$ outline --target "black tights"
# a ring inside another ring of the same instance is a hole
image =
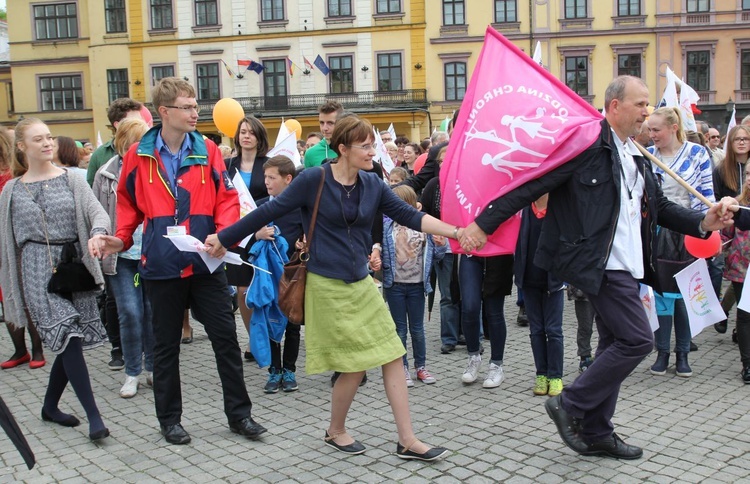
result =
[[[56,357],[51,369],[47,391],[44,399],[43,410],[54,420],[62,420],[68,416],[61,412],[58,407],[60,399],[69,381],[88,417],[90,434],[105,428],[94,399],[87,366],[83,355],[82,346],[80,338],[71,338],[65,350]]]
[[[25,340],[25,328],[14,328],[10,323],[6,323],[9,334],[13,343],[15,352],[10,359],[15,360],[21,358],[28,352]],[[32,345],[32,359],[36,361],[40,361],[44,359],[41,338],[32,323],[27,326]]]

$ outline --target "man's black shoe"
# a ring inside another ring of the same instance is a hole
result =
[[[455,351],[456,346],[451,344],[445,344],[441,346],[441,354],[449,354]]]
[[[545,403],[545,408],[548,414],[555,424],[559,434],[565,444],[575,452],[582,453],[589,448],[579,435],[580,424],[578,420],[569,415],[561,406],[561,399],[559,394],[548,399]]]
[[[466,344],[467,344],[464,336],[462,335],[460,335],[457,341],[457,345],[460,346],[466,346]]]
[[[588,444],[587,450],[579,453],[588,456],[601,456],[619,459],[630,460],[642,458],[643,453],[642,449],[636,446],[627,444],[614,432],[611,437],[599,442]]]
[[[180,445],[188,444],[191,440],[189,435],[179,423],[178,424],[166,425],[161,425],[161,433],[165,438],[166,441],[171,444]]]
[[[238,421],[229,423],[230,430],[235,433],[251,438],[256,438],[268,430],[256,422],[249,416]]]
[[[721,334],[725,334],[727,331],[728,327],[728,323],[727,319],[724,319],[724,320],[714,324],[714,328],[717,332]]]
[[[743,369],[741,373],[741,377],[744,383],[746,384],[750,384],[750,365],[743,367]]]

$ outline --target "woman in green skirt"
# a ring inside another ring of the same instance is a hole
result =
[[[333,370],[342,373],[332,390],[331,420],[325,435],[325,443],[344,453],[357,454],[364,452],[366,448],[347,433],[345,425],[347,414],[366,369],[381,366],[386,394],[392,409],[398,431],[397,456],[401,458],[433,461],[449,452],[444,448],[428,446],[417,439],[412,428],[401,357],[406,351],[383,299],[369,277],[368,264],[372,243],[370,232],[379,210],[400,224],[422,232],[456,238],[462,230],[416,210],[397,197],[377,175],[363,171],[373,168],[373,158],[376,154],[372,124],[352,114],[337,120],[330,145],[339,158],[318,168],[305,169],[280,196],[263,205],[220,233],[209,236],[206,241],[211,256],[222,257],[226,249],[271,221],[297,208],[301,208],[304,230],[308,233],[317,193],[322,179],[323,187],[314,235],[310,245],[305,303],[306,373],[312,374]]]

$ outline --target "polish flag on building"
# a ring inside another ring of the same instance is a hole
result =
[[[601,114],[494,29],[488,27],[481,52],[463,101],[441,170],[440,181],[442,194],[441,216],[446,222],[463,227],[471,223],[491,201],[567,162],[593,143],[600,132]],[[503,223],[494,234],[490,234],[487,244],[476,255],[488,256],[514,253],[521,217],[516,216]],[[451,249],[457,253],[463,252],[458,244],[451,239]]]

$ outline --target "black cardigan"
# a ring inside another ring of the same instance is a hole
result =
[[[251,183],[249,189],[250,194],[256,202],[263,198],[268,197],[268,193],[265,185],[263,164],[268,160],[268,157],[264,156],[260,157],[256,157],[252,170]],[[241,156],[237,156],[230,159],[224,159],[230,180],[233,179],[238,170],[241,165]]]

